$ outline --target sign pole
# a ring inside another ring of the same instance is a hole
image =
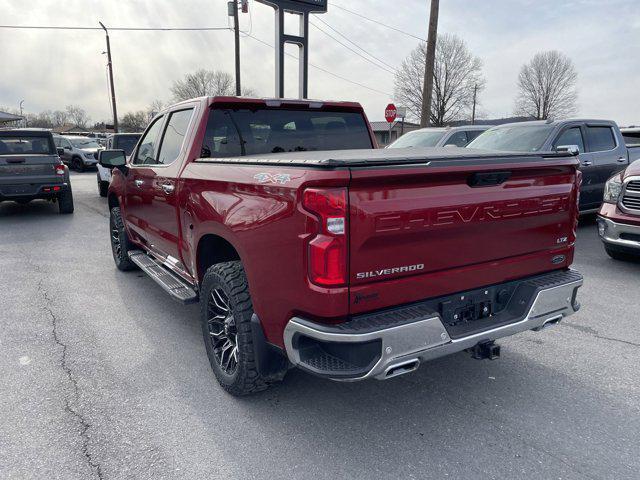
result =
[[[385,109],[385,119],[389,124],[389,131],[388,136],[389,134],[388,144],[392,143],[392,137],[391,139],[393,124],[397,117],[398,111],[394,104],[390,103]]]
[[[275,20],[275,96],[282,99],[285,95],[284,76],[285,48],[286,44],[296,44],[299,48],[299,89],[298,96],[302,99],[308,98],[308,69],[309,47],[308,43],[309,37],[309,13],[327,13],[327,0],[255,0],[274,8]],[[297,35],[290,35],[285,32],[285,13],[299,15],[299,31]]]

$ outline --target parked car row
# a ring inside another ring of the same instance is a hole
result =
[[[530,153],[543,152],[572,151],[579,155],[582,180],[580,203],[580,213],[592,213],[597,211],[602,204],[607,180],[640,157],[640,129],[625,129],[626,138],[614,122],[602,120],[573,119],[558,121],[536,121],[505,124],[489,128],[485,126],[467,126],[451,128],[429,128],[413,131],[403,136],[387,148],[398,148],[452,146],[464,147],[480,150]],[[627,145],[633,140],[636,144]]]

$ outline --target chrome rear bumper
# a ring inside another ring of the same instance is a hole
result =
[[[458,338],[451,338],[437,312],[424,313],[414,320],[407,322],[405,317],[396,325],[375,328],[371,322],[354,330],[348,328],[349,323],[339,326],[320,325],[298,317],[292,318],[285,327],[284,342],[288,358],[292,364],[312,373],[335,380],[348,381],[364,380],[369,378],[386,379],[415,370],[421,362],[452,354],[473,347],[482,342],[494,340],[528,330],[538,330],[557,323],[563,318],[576,312],[579,308],[576,299],[577,290],[583,283],[581,276],[573,271],[568,271],[564,281],[555,276],[555,284],[544,287],[544,276],[535,278],[535,285],[540,285],[530,299],[524,316],[517,317],[510,323]],[[369,360],[363,357],[358,362],[358,349],[369,354],[375,349],[376,355]],[[315,349],[312,354],[307,354],[308,348]]]

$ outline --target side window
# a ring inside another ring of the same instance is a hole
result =
[[[467,145],[468,142],[466,132],[464,131],[458,131],[453,134],[446,142],[445,146],[448,145],[454,145],[459,147],[463,147]]]
[[[572,127],[567,129],[563,132],[561,134],[554,143],[554,147],[563,146],[573,145],[577,145],[580,153],[585,152],[584,143],[580,127]]]
[[[157,163],[155,158],[156,148],[158,143],[161,125],[162,125],[163,117],[158,117],[149,128],[141,140],[140,145],[132,164],[139,165],[152,165]]]
[[[216,158],[240,156],[241,152],[240,135],[239,130],[234,123],[229,111],[214,109],[210,114],[201,153],[201,158]]]
[[[483,130],[471,130],[466,132],[467,134],[467,138],[469,143],[470,142],[473,140],[482,133],[483,133]]]
[[[157,163],[163,165],[168,165],[172,163],[177,159],[182,147],[192,115],[194,109],[187,109],[171,113],[166,127],[159,153]]]
[[[615,148],[616,144],[612,128],[607,126],[589,126],[585,128],[590,152],[595,152],[611,150]]]
[[[58,137],[54,137],[54,142],[56,147],[61,147],[61,145],[60,138]]]

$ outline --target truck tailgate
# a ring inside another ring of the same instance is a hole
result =
[[[479,162],[475,165],[442,167],[431,165],[361,169],[353,169],[349,191],[350,213],[350,312],[357,313],[489,285],[569,266],[572,259],[577,209],[576,205],[578,188],[576,160],[572,158],[540,158],[523,161]]]
[[[58,155],[24,155],[20,156],[4,155],[0,155],[0,186],[6,186],[2,190],[5,194],[20,193],[36,193],[39,187],[44,183],[61,183],[65,180],[56,173],[55,167],[59,164]],[[19,189],[14,192],[12,188]]]
[[[55,167],[59,162],[58,157],[54,155],[24,155],[20,156],[6,155],[0,155],[0,183],[5,185],[9,184],[14,185],[19,184],[40,183],[44,182],[55,183],[62,181],[55,175]]]

